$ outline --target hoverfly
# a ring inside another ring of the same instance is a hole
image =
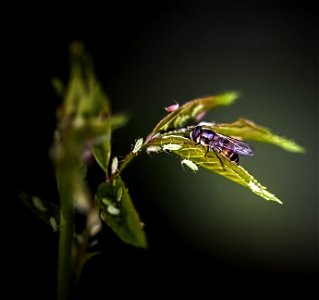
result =
[[[217,153],[221,153],[222,154],[238,165],[239,163],[239,155],[246,156],[251,156],[255,154],[253,148],[246,143],[239,140],[216,132],[212,130],[203,128],[202,126],[198,125],[193,128],[190,133],[190,137],[196,144],[200,144],[207,147],[206,155],[210,149],[215,153],[221,164],[224,168],[223,164]]]

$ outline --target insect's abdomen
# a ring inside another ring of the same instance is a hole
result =
[[[222,152],[225,156],[229,158],[229,159],[237,164],[239,164],[239,155],[236,153],[230,150],[224,149],[223,148]]]

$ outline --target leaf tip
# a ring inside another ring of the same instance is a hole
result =
[[[51,83],[51,84],[53,88],[57,94],[58,96],[62,96],[64,90],[64,86],[61,80],[60,79],[55,77],[56,78],[52,78]]]
[[[276,197],[272,199],[270,199],[282,205],[284,203]]]
[[[218,96],[217,97],[219,103],[223,105],[229,105],[234,103],[237,98],[239,98],[240,94],[238,91],[231,91],[222,94]]]
[[[77,55],[82,54],[85,50],[84,45],[79,41],[74,41],[71,43],[69,48],[71,53]]]

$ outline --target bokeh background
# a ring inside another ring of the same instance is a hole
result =
[[[105,231],[104,253],[91,261],[84,270],[82,289],[83,294],[95,287],[93,294],[102,294],[102,285],[117,286],[130,279],[142,287],[146,280],[156,282],[158,274],[168,284],[175,284],[178,277],[190,283],[214,278],[241,278],[245,273],[258,279],[261,275],[270,278],[309,278],[318,274],[318,15],[314,5],[298,3],[258,2],[172,2],[152,6],[118,5],[76,7],[67,10],[63,7],[48,7],[36,12],[15,16],[19,26],[12,38],[12,51],[17,67],[13,78],[19,109],[15,113],[18,126],[13,136],[19,136],[15,157],[18,167],[14,179],[16,188],[54,200],[57,196],[48,151],[55,125],[55,110],[59,102],[50,84],[51,77],[57,76],[66,81],[68,77],[68,44],[76,39],[83,42],[93,58],[98,76],[111,100],[114,112],[128,112],[131,116],[128,126],[116,132],[113,139],[115,155],[126,155],[136,138],[146,136],[154,126],[166,113],[163,108],[175,102],[182,103],[193,98],[233,90],[241,91],[241,98],[232,106],[213,110],[206,117],[206,121],[231,122],[240,117],[245,117],[272,129],[276,133],[292,138],[307,149],[307,155],[292,154],[269,145],[251,143],[257,152],[254,157],[242,160],[242,165],[283,201],[283,205],[265,201],[243,188],[215,174],[202,170],[196,175],[180,166],[180,160],[172,155],[140,155],[125,172],[124,178],[146,227],[150,250],[139,250],[121,243],[109,232]],[[13,226],[13,240],[9,246],[16,263],[15,276],[25,285],[25,293],[35,296],[54,291],[57,248],[57,236],[14,198],[14,208],[17,222]]]

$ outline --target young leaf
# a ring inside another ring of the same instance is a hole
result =
[[[174,129],[179,128],[185,125],[188,121],[193,120],[199,121],[204,114],[210,109],[219,106],[223,106],[232,104],[238,96],[238,92],[231,92],[223,94],[216,96],[211,96],[200,98],[195,99],[186,103],[177,109],[172,111],[161,120],[155,127],[150,135],[148,136],[147,141],[152,139],[157,133]]]
[[[274,195],[267,191],[266,187],[262,186],[259,182],[242,167],[236,164],[221,154],[216,154],[212,151],[207,152],[207,148],[199,144],[197,145],[189,139],[178,135],[163,135],[163,136],[156,138],[149,142],[147,146],[156,146],[174,153],[182,158],[192,162],[193,169],[195,169],[194,165],[208,169],[233,181],[250,189],[254,193],[267,200],[275,201],[279,203],[283,203]],[[169,146],[169,149],[166,147]]]
[[[305,153],[305,149],[293,141],[283,137],[274,134],[268,129],[255,124],[254,122],[243,118],[241,118],[236,121],[232,123],[228,124],[217,124],[205,125],[205,127],[225,135],[236,137],[239,137],[245,140],[253,140],[266,143],[270,143],[282,148],[287,151],[299,153]]]
[[[105,129],[104,135],[100,141],[100,142],[95,144],[92,149],[93,154],[96,160],[102,169],[106,172],[107,172],[109,164],[111,151],[111,131],[115,129],[119,128],[123,126],[127,123],[128,119],[128,115],[121,113],[123,114],[117,114],[113,115],[108,119],[105,121],[108,122],[108,123]]]
[[[111,125],[109,121],[105,129],[105,134],[100,137],[102,137],[99,143],[96,143],[92,148],[92,152],[95,159],[101,168],[107,173],[108,168],[111,154]]]
[[[100,166],[105,170],[107,170],[110,157],[111,123],[110,118],[110,106],[109,101],[95,75],[92,60],[81,43],[73,43],[70,48],[71,62],[71,73],[69,82],[64,94],[64,100],[58,114],[60,129],[64,137],[68,139],[73,138],[72,143],[77,146],[78,150],[82,148],[85,144],[93,145],[93,154]]]
[[[129,117],[129,115],[125,113],[118,113],[111,116],[111,126],[112,130],[114,130],[120,128],[124,126],[128,123]]]
[[[53,231],[57,231],[60,217],[60,211],[58,205],[50,202],[46,202],[41,199],[40,198],[35,196],[31,196],[26,193],[22,192],[18,192],[18,195],[26,207],[27,207],[38,217],[43,221],[52,227]]]
[[[93,65],[90,57],[86,52],[82,44],[78,43],[73,43],[70,48],[71,62],[71,75],[65,94],[64,100],[59,112],[60,116],[65,121],[82,124],[83,122],[90,121],[97,118],[99,119],[108,117],[110,112],[110,107],[109,102],[103,91],[102,87],[95,77]]]
[[[60,96],[64,95],[63,94],[64,88],[63,82],[58,78],[53,78],[51,81],[52,86],[55,90],[57,95]]]
[[[147,248],[147,243],[145,233],[142,227],[143,227],[138,214],[134,207],[128,191],[119,175],[113,180],[113,184],[109,183],[101,183],[98,188],[96,195],[96,199],[102,208],[103,218],[111,229],[125,242],[138,247]]]

